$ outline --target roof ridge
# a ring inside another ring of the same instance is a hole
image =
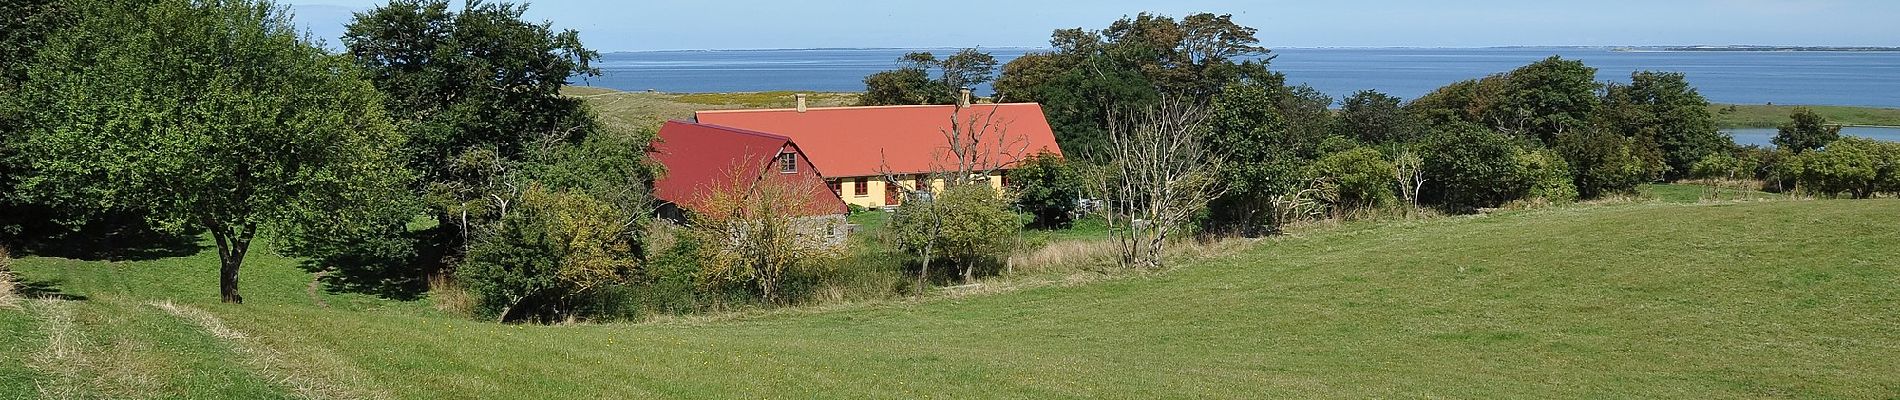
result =
[[[676,123],[693,126],[697,126],[726,131],[732,133],[756,136],[776,140],[781,140],[787,142],[795,142],[791,137],[782,135],[759,131],[714,124],[691,122],[680,120],[672,120],[667,123]]]
[[[859,110],[909,108],[932,108],[955,107],[954,103],[944,105],[892,105],[870,106],[845,106],[823,107],[808,107],[805,112],[818,111]],[[797,111],[797,108],[762,108],[758,109],[739,109],[705,110],[694,111],[696,114],[756,113],[761,112],[780,112]],[[972,104],[971,107],[992,107],[1041,105],[1034,102],[1023,102],[1021,103],[986,103]]]

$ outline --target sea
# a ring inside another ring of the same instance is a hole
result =
[[[1271,51],[1270,68],[1286,74],[1289,84],[1306,84],[1338,99],[1369,88],[1411,100],[1449,83],[1503,72],[1554,55],[1583,61],[1598,70],[1599,81],[1627,82],[1630,73],[1643,70],[1683,72],[1705,97],[1716,103],[1833,105],[1900,108],[1900,52],[1810,51],[1681,51],[1633,50],[1604,47],[1505,47],[1501,48],[1282,48]],[[861,91],[865,75],[895,68],[901,54],[928,50],[945,56],[956,49],[877,49],[708,50],[621,52],[604,54],[597,64],[603,74],[576,83],[629,91],[696,92],[730,92],[788,90],[817,91]],[[1900,129],[1850,128],[1846,133],[1900,142]],[[1004,64],[1026,53],[1044,50],[1029,48],[985,48]],[[1730,132],[1743,144],[1767,144],[1757,129]],[[976,87],[977,94],[988,95],[989,87]]]

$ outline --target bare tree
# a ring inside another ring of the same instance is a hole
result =
[[[1098,180],[1107,204],[1100,209],[1117,241],[1121,264],[1126,267],[1157,268],[1163,266],[1162,255],[1170,233],[1180,227],[1226,189],[1218,177],[1225,159],[1216,150],[1208,147],[1203,106],[1187,99],[1164,96],[1157,104],[1140,110],[1111,112],[1109,116],[1110,164],[1107,173]]]
[[[1419,195],[1426,180],[1423,167],[1424,159],[1417,151],[1407,149],[1398,151],[1394,157],[1394,166],[1395,178],[1401,198],[1415,210],[1419,205]]]
[[[889,154],[883,155],[884,164],[879,167],[888,190],[900,190],[907,201],[931,201],[930,196],[924,194],[933,191],[934,182],[942,181],[946,189],[963,185],[986,184],[991,176],[1021,160],[1029,145],[1026,138],[1009,135],[1010,122],[998,116],[1001,107],[990,107],[986,110],[973,110],[968,103],[968,90],[964,90],[960,103],[951,113],[948,127],[939,130],[944,145],[931,154],[930,170],[917,175],[913,187],[901,185],[901,177],[889,167]],[[917,281],[918,288],[926,287],[932,261],[937,255],[936,243],[943,237],[946,214],[955,211],[944,207],[929,207],[927,211],[919,214],[902,214],[907,218],[919,218],[923,220],[893,220],[894,225],[922,224],[923,239],[921,248],[916,250],[922,262]],[[967,267],[963,274],[966,281],[973,279],[972,272]]]

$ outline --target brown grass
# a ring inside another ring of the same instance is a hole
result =
[[[454,315],[473,318],[476,300],[466,289],[460,287],[451,276],[444,275],[431,275],[428,280],[430,289],[428,297],[435,309]]]
[[[10,270],[11,261],[9,252],[4,246],[0,246],[0,308],[12,309],[16,310],[21,309],[20,302],[15,292],[14,282]]]

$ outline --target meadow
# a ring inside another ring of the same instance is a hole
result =
[[[312,278],[290,260],[259,251],[247,272],[247,305],[216,303],[213,254],[115,262],[29,257],[14,262],[29,295],[65,300],[28,300],[21,309],[0,309],[0,392],[11,398],[60,393],[102,398],[941,397],[1557,397],[1882,397],[1900,390],[1900,287],[1900,265],[1892,262],[1900,231],[1891,230],[1900,199],[1613,203],[1405,221],[1373,221],[1309,227],[1249,244],[1233,254],[1191,258],[1169,269],[961,296],[948,289],[919,298],[869,301],[627,324],[509,325],[470,321],[434,310],[427,300],[402,302],[309,289]]]

